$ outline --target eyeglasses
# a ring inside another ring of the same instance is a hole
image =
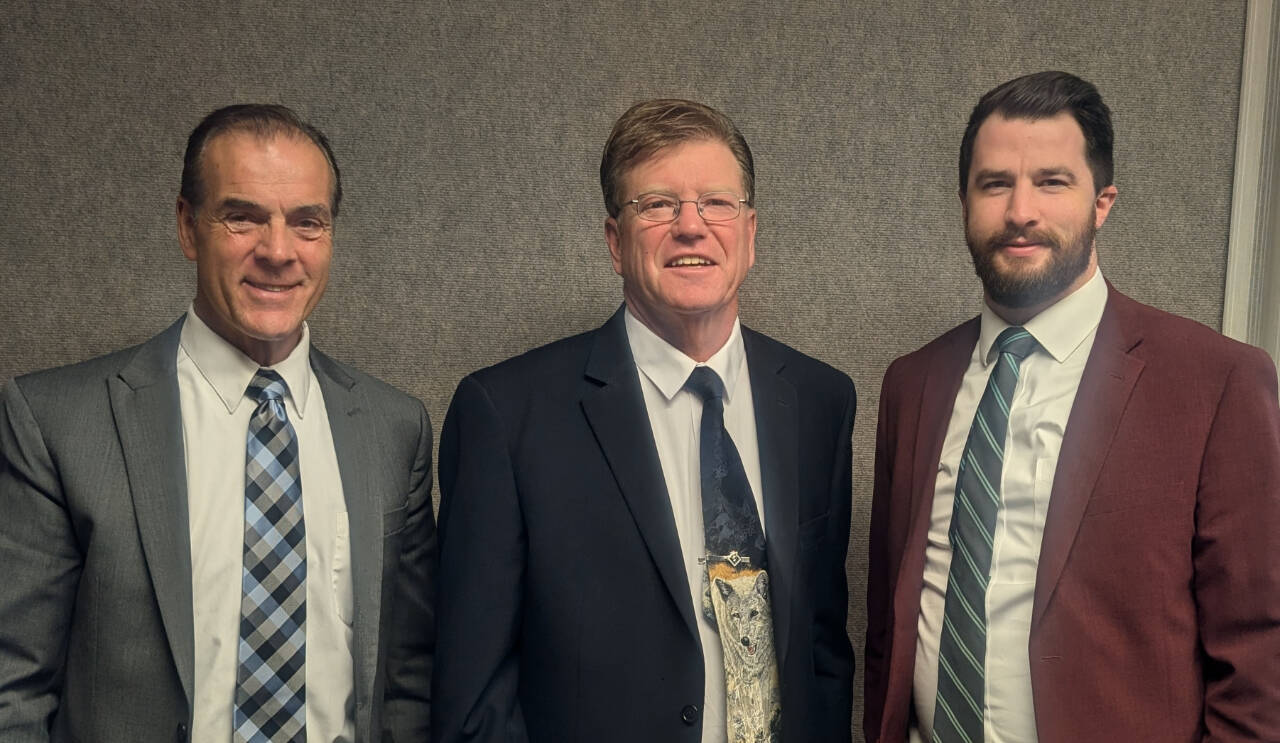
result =
[[[652,193],[642,194],[622,205],[634,205],[638,217],[649,222],[668,223],[678,218],[683,203],[694,203],[701,218],[708,222],[722,222],[732,220],[738,216],[742,207],[747,201],[730,192],[713,192],[700,195],[696,200],[681,200],[671,194]]]

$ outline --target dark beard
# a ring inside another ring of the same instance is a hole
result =
[[[1064,292],[1089,266],[1096,230],[1091,217],[1076,235],[1070,246],[1066,248],[1048,232],[1010,228],[983,241],[981,245],[976,247],[966,229],[966,239],[976,271],[989,298],[998,305],[1015,309],[1030,307],[1050,300]],[[1052,251],[1048,263],[1039,271],[1033,274],[1003,273],[996,266],[994,257],[999,246],[1020,238],[1029,239],[1050,247]]]

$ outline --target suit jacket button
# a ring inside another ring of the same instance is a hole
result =
[[[177,743],[185,743],[188,739],[188,726],[184,723],[179,723],[176,729],[175,739]]]
[[[687,725],[693,725],[697,723],[699,718],[699,711],[697,707],[693,705],[686,705],[681,712],[681,720]]]

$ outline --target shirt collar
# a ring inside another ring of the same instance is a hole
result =
[[[681,389],[696,366],[708,366],[719,375],[725,386],[725,401],[731,402],[746,359],[739,318],[735,317],[731,334],[723,346],[705,362],[700,364],[660,337],[632,314],[628,308],[625,312],[625,325],[633,358],[640,371],[647,376],[669,402]]]
[[[1106,305],[1108,290],[1100,268],[1083,286],[1039,313],[1023,326],[1055,361],[1062,364],[1072,355],[1098,326]],[[984,302],[982,308],[978,346],[984,367],[994,363],[993,346],[1000,333],[1011,325],[1002,319]]]
[[[196,313],[193,306],[189,306],[181,333],[180,346],[192,361],[198,371],[215,391],[230,414],[234,412],[245,397],[245,391],[260,367],[257,363],[211,329]],[[284,380],[298,416],[304,419],[311,378],[309,359],[309,328],[304,321],[301,340],[285,360],[268,368],[275,370]]]

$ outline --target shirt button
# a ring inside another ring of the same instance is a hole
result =
[[[693,725],[697,723],[699,718],[699,711],[697,707],[693,705],[686,705],[681,712],[681,720],[687,725]]]

